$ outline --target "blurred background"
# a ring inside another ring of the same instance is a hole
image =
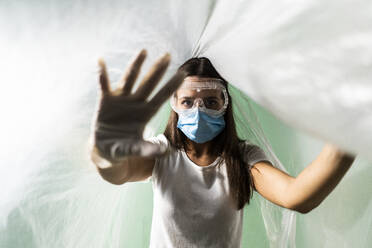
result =
[[[275,1],[180,1],[176,0],[146,1],[111,1],[1,0],[0,5],[0,114],[0,248],[89,247],[149,247],[152,212],[152,182],[129,183],[121,186],[112,185],[101,179],[89,157],[88,147],[92,120],[98,99],[97,61],[100,56],[107,62],[111,81],[115,84],[121,77],[128,61],[142,48],[147,48],[149,55],[142,70],[143,75],[156,59],[166,52],[171,53],[172,61],[159,89],[182,63],[191,57],[204,56],[209,58],[223,77],[229,81],[236,106],[234,110],[237,118],[242,121],[238,126],[241,137],[251,138],[273,152],[291,176],[296,176],[317,156],[325,142],[331,142],[359,156],[339,185],[319,207],[305,215],[292,213],[293,218],[266,215],[263,211],[261,198],[256,192],[251,204],[245,207],[242,247],[371,247],[372,243],[372,69],[372,3],[366,0],[348,1],[285,0]],[[162,132],[171,109],[167,101],[146,128],[145,138]],[[282,242],[276,235],[285,232],[289,240]],[[290,223],[289,231],[285,229],[285,223]]]

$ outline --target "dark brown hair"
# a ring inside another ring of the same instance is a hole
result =
[[[253,193],[253,184],[251,175],[247,165],[243,161],[239,143],[244,142],[238,138],[235,125],[231,103],[231,97],[228,91],[227,86],[228,84],[215,69],[209,59],[203,57],[198,58],[191,58],[182,65],[180,66],[178,70],[184,72],[188,76],[212,77],[221,79],[227,90],[229,101],[224,117],[226,125],[222,132],[212,140],[214,151],[216,151],[217,155],[222,157],[226,164],[231,196],[235,202],[238,210],[242,209],[247,202],[248,205]],[[171,115],[168,121],[164,134],[167,138],[172,146],[178,149],[186,149],[186,143],[187,137],[177,127],[178,116],[176,112],[172,111]]]

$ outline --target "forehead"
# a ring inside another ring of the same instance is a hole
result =
[[[212,97],[210,96],[222,98],[222,90],[220,89],[216,89],[214,84],[213,87],[210,87],[211,83],[212,82],[216,80],[216,78],[203,77],[195,76],[188,76],[180,87],[176,92],[176,96],[179,98],[186,97]]]
[[[196,97],[216,97],[221,98],[222,96],[222,92],[221,90],[213,89],[205,89],[198,91],[195,89],[178,89],[176,93],[177,98],[191,97],[195,98]]]

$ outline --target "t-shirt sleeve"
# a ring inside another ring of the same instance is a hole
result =
[[[262,149],[258,146],[247,141],[245,141],[242,145],[243,152],[242,150],[243,161],[249,166],[249,169],[251,169],[256,163],[264,161],[269,163],[272,164],[271,160],[269,158],[266,154],[263,149]]]
[[[156,136],[146,139],[145,140],[154,144],[155,144],[167,147],[168,149],[169,143],[167,139],[164,134],[160,134]],[[161,159],[161,157],[156,157],[155,160],[154,167],[152,171],[152,175],[150,177],[143,181],[141,182],[148,182],[153,181],[156,176],[158,172],[158,165]]]

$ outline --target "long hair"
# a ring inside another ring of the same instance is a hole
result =
[[[224,117],[226,125],[223,131],[212,140],[212,144],[217,155],[221,157],[226,164],[231,196],[235,202],[238,210],[242,209],[247,202],[248,205],[253,193],[253,186],[252,177],[247,165],[243,161],[239,143],[243,141],[238,138],[235,125],[231,103],[231,97],[227,89],[228,84],[215,69],[209,59],[203,57],[198,58],[192,58],[190,59],[180,66],[178,70],[184,72],[188,76],[212,77],[221,79],[226,88],[229,102]],[[172,146],[178,149],[186,149],[186,142],[188,138],[177,127],[178,117],[177,113],[172,110],[171,114],[166,127],[164,134],[167,138]]]

